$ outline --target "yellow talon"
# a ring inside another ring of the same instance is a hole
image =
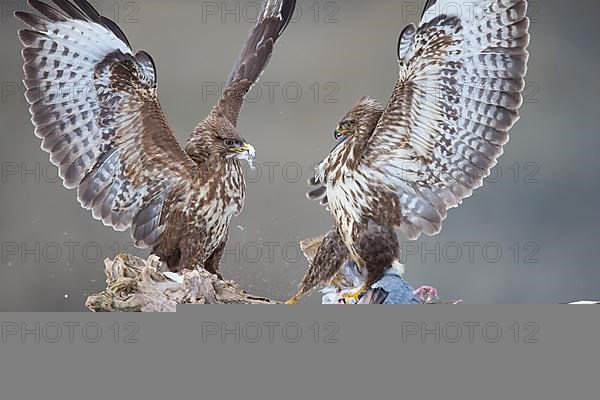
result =
[[[346,299],[352,299],[356,301],[358,301],[363,293],[367,290],[367,287],[363,284],[360,288],[355,291],[343,294],[342,297]]]
[[[285,304],[295,304],[299,301],[303,294],[302,293],[298,293],[284,303]]]

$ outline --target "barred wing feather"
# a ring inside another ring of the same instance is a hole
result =
[[[529,20],[526,16],[527,4],[525,0],[443,0],[429,2],[419,27],[409,26],[401,35],[399,46],[400,79],[383,115],[370,139],[360,167],[381,195],[392,193],[399,198],[402,220],[400,227],[412,240],[423,232],[430,235],[438,233],[449,209],[457,206],[479,186],[496,163],[508,139],[508,131],[518,119],[518,110],[522,103],[523,79],[526,73]]]
[[[120,231],[130,228],[132,236],[138,245],[152,246],[159,240],[167,216],[162,215],[163,204],[174,199],[177,193],[188,191],[192,181],[190,174],[194,164],[181,147],[167,124],[156,96],[156,71],[151,56],[143,51],[133,54],[125,36],[115,23],[101,16],[86,0],[68,1],[54,1],[55,7],[36,0],[29,0],[30,6],[40,14],[19,11],[15,15],[31,28],[18,31],[23,45],[26,97],[29,103],[36,135],[42,139],[42,148],[49,153],[51,162],[57,166],[65,188],[77,188],[79,201],[84,208],[92,210],[93,217]]]

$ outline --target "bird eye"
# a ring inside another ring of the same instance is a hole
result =
[[[226,139],[225,138],[224,143],[227,147],[234,147],[236,145],[236,141],[232,139]]]
[[[341,139],[345,136],[351,134],[352,130],[352,123],[346,120],[339,123],[338,126],[334,132],[334,136],[336,140],[340,140]]]
[[[350,121],[345,121],[340,124],[342,130],[346,131],[350,131],[352,127]]]

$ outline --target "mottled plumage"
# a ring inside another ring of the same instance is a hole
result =
[[[244,141],[236,126],[244,97],[265,67],[272,53],[274,44],[289,22],[295,6],[295,0],[266,0],[261,13],[234,66],[221,99],[208,116],[193,131],[185,148],[178,143],[164,116],[157,97],[157,72],[150,54],[142,51],[134,53],[124,34],[114,22],[102,16],[85,0],[53,0],[54,6],[35,0],[29,0],[29,6],[39,13],[15,12],[16,16],[31,28],[19,31],[23,49],[26,94],[37,136],[42,139],[42,148],[49,153],[51,162],[57,166],[65,187],[77,190],[78,201],[97,219],[119,231],[130,230],[137,246],[150,247],[174,270],[201,266],[215,273],[226,241],[230,219],[241,211],[245,195],[245,183],[239,159],[254,159],[254,148]]]
[[[399,248],[395,230],[399,229],[410,239],[416,239],[423,233],[433,236],[439,232],[449,209],[456,207],[479,187],[495,165],[508,139],[508,132],[518,118],[528,57],[529,21],[526,16],[527,0],[429,0],[419,26],[410,25],[401,32],[398,48],[400,76],[391,98],[385,107],[370,98],[362,98],[343,119],[334,133],[338,143],[323,162],[318,165],[315,177],[310,183],[316,187],[308,196],[327,204],[335,220],[334,232],[345,245],[352,260],[368,271],[366,282],[367,288],[380,279],[386,266],[398,260]],[[331,260],[332,250],[323,241],[306,276],[312,276],[311,285],[301,285],[299,296],[311,289],[314,282],[326,283],[336,274],[334,266],[343,264],[343,260]],[[328,260],[327,266],[318,264],[316,259]],[[335,247],[335,254],[342,253]]]

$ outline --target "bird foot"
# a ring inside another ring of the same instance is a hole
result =
[[[354,302],[358,302],[360,298],[366,290],[368,288],[364,285],[363,285],[356,290],[343,293],[341,297],[346,300],[346,301],[351,300]]]
[[[302,294],[298,293],[284,303],[285,304],[295,304],[299,301],[302,296]]]
[[[421,287],[413,291],[413,295],[419,300],[426,304],[431,304],[439,301],[439,295],[437,289],[433,287],[429,286],[421,286]]]

